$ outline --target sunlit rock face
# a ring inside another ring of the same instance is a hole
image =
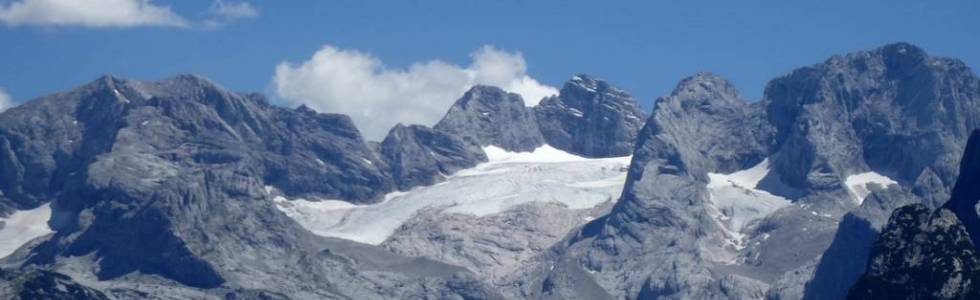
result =
[[[635,99],[624,91],[613,86],[601,79],[582,74],[575,76],[565,83],[559,94],[545,99],[533,108],[538,125],[544,138],[549,145],[572,153],[589,157],[613,157],[631,155],[636,138],[646,118]]]

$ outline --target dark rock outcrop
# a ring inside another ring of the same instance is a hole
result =
[[[554,96],[544,99],[534,109],[536,120],[543,136],[548,144],[558,149],[589,157],[608,157],[625,156],[632,153],[637,135],[646,117],[632,96],[602,80],[585,75],[578,75],[565,83],[558,96]]]
[[[471,143],[480,146],[496,146],[509,151],[522,152],[534,150],[545,143],[538,128],[533,112],[525,106],[524,102],[518,94],[506,92],[496,87],[478,85],[470,89],[452,106],[444,117],[432,129],[459,136]]]
[[[975,299],[980,298],[980,261],[968,234],[956,215],[948,209],[932,210],[922,205],[916,204],[897,209],[875,243],[872,249],[867,271],[850,290],[847,299]]]
[[[413,187],[434,184],[442,178],[459,170],[472,167],[487,160],[486,155],[480,147],[464,141],[457,136],[433,130],[427,127],[419,125],[404,126],[398,123],[388,134],[380,146],[380,151],[389,166],[392,177],[400,189],[404,190]]]
[[[104,293],[78,283],[68,276],[54,272],[39,270],[25,271],[5,270],[0,270],[0,298],[7,299],[27,300],[40,299],[85,300],[110,300]]]
[[[914,204],[897,209],[875,241],[864,273],[850,289],[847,299],[972,299],[980,297],[980,258],[976,254],[975,238],[970,230],[970,225],[976,225],[978,216],[976,206],[980,196],[980,178],[976,170],[980,168],[980,130],[975,130],[969,139],[961,162],[959,175],[949,201],[936,211],[922,204]]]
[[[960,173],[957,181],[952,191],[950,200],[943,206],[954,213],[963,224],[970,236],[972,241],[980,241],[980,216],[978,216],[977,205],[980,200],[980,130],[975,130],[969,139],[960,165]]]

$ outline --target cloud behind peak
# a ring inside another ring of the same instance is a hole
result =
[[[528,106],[536,105],[542,98],[558,93],[556,88],[544,85],[527,75],[527,65],[521,53],[503,51],[490,46],[484,46],[471,54],[472,63],[465,67],[438,60],[417,62],[406,68],[389,68],[379,59],[369,54],[355,50],[346,50],[327,45],[320,49],[308,60],[299,64],[284,62],[277,65],[273,81],[275,92],[284,103],[293,106],[304,104],[321,112],[348,114],[368,139],[379,140],[397,123],[431,125],[438,121],[453,103],[469,88],[478,84],[498,86],[508,91],[520,94]]]

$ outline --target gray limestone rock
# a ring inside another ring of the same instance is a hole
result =
[[[525,106],[524,102],[518,94],[506,92],[496,87],[478,85],[470,89],[452,106],[444,117],[434,126],[434,130],[452,134],[462,137],[469,142],[479,146],[496,146],[510,151],[521,152],[534,150],[545,143],[538,128],[533,112]]]
[[[968,233],[956,214],[945,208],[934,211],[922,205],[915,204],[897,209],[874,245],[866,272],[850,290],[846,299],[975,299],[980,297],[980,289],[977,285],[980,280],[980,261]]]
[[[646,117],[636,101],[632,96],[600,79],[584,75],[578,75],[565,83],[558,96],[552,96],[541,101],[533,110],[541,132],[548,144],[558,149],[589,157],[608,157],[625,156],[632,153],[636,137],[641,128]]]
[[[404,126],[398,123],[388,134],[380,146],[380,152],[387,163],[392,177],[400,189],[404,190],[417,186],[431,185],[439,181],[445,176],[462,169],[469,168],[487,160],[486,155],[481,148],[466,142],[454,135],[441,132],[419,125]]]
[[[184,76],[156,82],[130,81],[107,77],[68,93],[57,94],[27,103],[0,115],[0,137],[5,141],[0,163],[17,167],[3,175],[4,200],[11,207],[29,207],[43,201],[53,201],[55,212],[63,220],[53,236],[33,248],[22,265],[59,271],[66,262],[79,257],[91,258],[72,269],[74,274],[91,274],[94,282],[140,293],[138,281],[147,276],[163,278],[171,285],[210,295],[262,291],[297,298],[341,298],[376,299],[396,297],[439,298],[493,298],[498,296],[464,269],[425,259],[402,257],[376,247],[316,236],[277,210],[266,187],[272,187],[292,197],[343,199],[353,202],[374,202],[396,186],[386,174],[386,165],[364,141],[347,116],[316,113],[303,107],[293,110],[270,106],[258,95],[231,93],[200,77]]]

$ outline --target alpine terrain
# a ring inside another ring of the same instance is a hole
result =
[[[0,297],[15,299],[892,299],[968,299],[980,297],[980,258],[977,254],[980,222],[976,207],[980,189],[980,78],[959,60],[931,56],[912,44],[899,43],[833,57],[770,80],[760,100],[745,99],[731,81],[706,71],[681,80],[672,91],[644,109],[629,93],[596,76],[574,74],[555,95],[534,101],[499,87],[478,84],[467,89],[436,124],[397,124],[379,141],[367,141],[347,115],[274,105],[261,94],[232,92],[200,76],[182,75],[152,82],[106,76],[68,91],[43,96],[0,113]]]

